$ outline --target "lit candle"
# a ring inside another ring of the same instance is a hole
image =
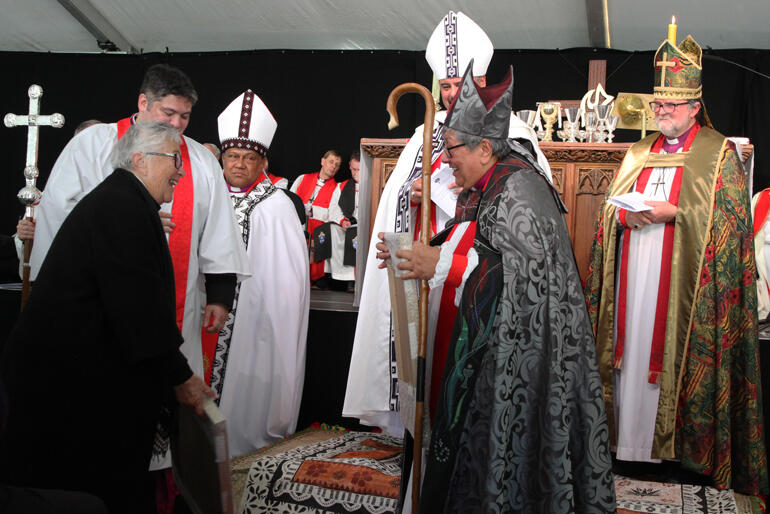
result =
[[[676,34],[677,30],[676,19],[674,15],[672,15],[671,23],[668,26],[668,40],[671,45],[676,46]]]

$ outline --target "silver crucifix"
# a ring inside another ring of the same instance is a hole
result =
[[[28,126],[26,157],[26,162],[24,170],[26,185],[18,192],[17,197],[25,207],[25,218],[34,220],[34,206],[40,201],[41,193],[36,186],[36,180],[39,174],[37,165],[39,136],[39,126],[51,126],[55,128],[61,128],[64,124],[64,116],[58,113],[47,115],[40,115],[40,99],[43,94],[43,89],[38,85],[32,84],[28,90],[29,101],[29,115],[18,115],[11,113],[6,114],[4,118],[5,125],[10,128],[20,126]],[[24,240],[22,306],[23,307],[29,294],[29,261],[31,250],[31,241]]]
[[[39,174],[37,163],[39,136],[38,138],[39,126],[51,126],[55,128],[61,128],[64,124],[64,116],[58,113],[50,115],[40,115],[40,99],[43,94],[43,89],[38,85],[31,85],[28,90],[29,99],[29,115],[18,115],[11,113],[5,114],[4,121],[6,127],[28,126],[26,160],[24,171],[26,186],[20,190],[17,196],[26,209],[25,217],[32,217],[32,207],[39,201],[41,193],[36,186],[36,179]]]

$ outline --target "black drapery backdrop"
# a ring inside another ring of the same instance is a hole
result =
[[[398,105],[402,126],[390,133],[386,127],[385,99],[393,87],[405,81],[430,85],[431,73],[422,52],[392,51],[271,51],[127,55],[56,54],[0,52],[0,66],[4,71],[0,85],[0,114],[28,112],[27,87],[34,82],[45,88],[41,113],[61,112],[68,121],[63,129],[42,128],[39,152],[40,178],[37,185],[43,190],[51,166],[79,123],[93,117],[109,123],[135,112],[138,89],[146,67],[162,61],[183,69],[191,78],[201,96],[186,134],[201,142],[217,142],[216,116],[242,91],[251,87],[264,101],[279,122],[269,155],[271,172],[293,179],[299,174],[318,170],[323,152],[331,147],[343,151],[343,162],[363,137],[409,137],[425,112],[416,95],[405,96]],[[530,51],[497,50],[487,75],[491,84],[501,79],[508,64],[513,64],[515,79],[514,109],[533,108],[535,102],[550,99],[579,99],[586,91],[589,59],[607,59],[607,83],[604,88],[609,92],[652,92],[653,52],[630,52],[594,49]],[[755,190],[770,186],[770,159],[764,150],[770,147],[770,137],[762,127],[770,110],[770,81],[724,61],[724,58],[770,75],[770,51],[748,50],[707,51],[704,57],[704,98],[715,127],[725,134],[749,137],[756,146]],[[22,209],[14,195],[24,184],[23,171],[27,130],[0,127],[0,146],[3,158],[0,187],[0,233],[12,234]],[[619,131],[618,142],[638,139],[638,132]],[[341,177],[349,176],[344,162]]]

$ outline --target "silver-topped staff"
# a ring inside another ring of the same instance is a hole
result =
[[[6,127],[26,126],[28,128],[27,141],[26,164],[24,170],[26,185],[18,192],[17,197],[25,208],[25,219],[34,220],[34,207],[39,201],[41,197],[41,192],[36,186],[36,180],[39,174],[37,164],[39,139],[38,134],[40,126],[51,126],[55,128],[61,128],[64,124],[64,115],[57,113],[46,115],[40,115],[40,99],[43,94],[43,88],[34,84],[28,88],[29,104],[29,115],[18,115],[11,113],[5,114],[4,121]],[[22,310],[29,296],[30,286],[30,266],[29,261],[33,242],[25,239],[24,243],[23,268],[23,280],[21,306]]]

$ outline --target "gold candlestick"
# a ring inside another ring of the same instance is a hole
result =
[[[558,113],[557,109],[555,105],[551,103],[545,103],[541,105],[541,115],[543,119],[546,123],[545,128],[545,134],[542,140],[545,141],[553,141],[553,126],[557,119]]]

